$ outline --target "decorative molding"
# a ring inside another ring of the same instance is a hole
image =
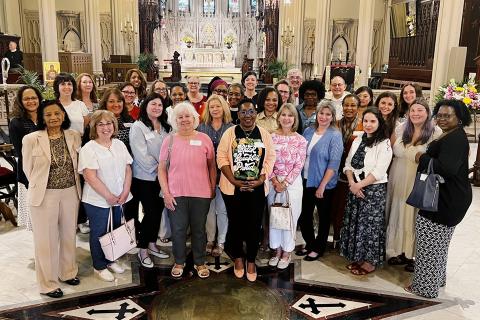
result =
[[[85,44],[85,40],[84,33],[81,32],[81,21],[80,12],[61,10],[57,12],[57,41],[59,50],[68,51],[72,51],[72,49],[78,49],[70,47],[70,45],[75,45],[69,43],[69,40],[65,40],[67,36],[73,36],[73,41],[77,40],[75,36],[77,37],[80,44],[80,50],[84,50]]]
[[[303,22],[303,27],[304,29],[302,43],[302,47],[301,70],[302,70],[304,79],[309,79],[313,76],[315,71],[314,66],[316,62],[314,62],[314,56],[316,37],[315,31],[316,31],[316,19],[305,19]]]
[[[100,29],[101,47],[102,61],[110,61],[110,55],[113,54],[112,20],[112,16],[111,13],[100,13]]]
[[[22,50],[27,53],[41,53],[41,41],[39,23],[39,15],[38,11],[24,10],[23,14],[24,16],[23,36],[22,40],[23,48]]]
[[[356,59],[357,36],[358,30],[358,19],[340,19],[338,20],[332,20],[332,31],[331,33],[332,37],[329,44],[330,51],[329,52],[329,57],[332,53],[332,46],[336,39],[342,37],[346,40],[348,46],[349,62],[355,63]]]

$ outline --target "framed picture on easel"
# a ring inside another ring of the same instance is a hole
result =
[[[53,82],[58,73],[60,73],[60,63],[58,62],[43,62],[43,67],[44,83],[49,86],[53,85]]]

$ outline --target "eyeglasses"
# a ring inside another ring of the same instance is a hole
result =
[[[122,91],[122,93],[124,93],[126,95],[134,95],[137,93],[134,91]]]
[[[100,122],[98,124],[97,122],[97,127],[100,127],[101,128],[113,125],[113,122],[108,122],[104,123]]]
[[[437,119],[443,119],[448,120],[454,116],[454,114],[445,114],[437,113],[434,118]]]
[[[334,83],[336,84],[332,83],[331,86],[334,87],[340,87],[344,85],[343,83]]]
[[[240,93],[228,93],[228,96],[235,97],[240,97],[243,95]]]
[[[163,93],[167,92],[167,89],[166,88],[158,88],[153,91],[159,93]]]
[[[198,86],[199,84],[199,82],[188,82],[189,86],[190,85]]]
[[[278,92],[282,95],[287,95],[291,92],[288,91],[278,90]]]
[[[256,114],[256,110],[252,109],[248,109],[250,110],[246,110],[238,111],[238,114],[242,116],[254,116]]]
[[[27,98],[22,98],[22,101],[26,101],[26,102],[30,101],[34,101],[39,100],[38,97],[29,97]]]
[[[227,90],[215,89],[213,92],[217,94],[227,94],[228,91]]]

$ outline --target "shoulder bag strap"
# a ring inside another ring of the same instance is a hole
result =
[[[173,134],[169,134],[170,138],[169,142],[167,158],[166,163],[166,171],[168,172],[170,165],[171,153],[173,145],[173,140],[174,138]]]

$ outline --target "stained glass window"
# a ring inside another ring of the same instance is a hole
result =
[[[239,1],[240,0],[229,0],[228,3],[228,12],[231,13],[238,13],[240,12]]]
[[[189,0],[178,0],[178,10],[181,12],[190,12]]]
[[[214,14],[215,12],[215,0],[204,0],[203,12],[206,13]]]
[[[257,0],[250,0],[250,6],[252,11],[256,11],[257,9]]]

